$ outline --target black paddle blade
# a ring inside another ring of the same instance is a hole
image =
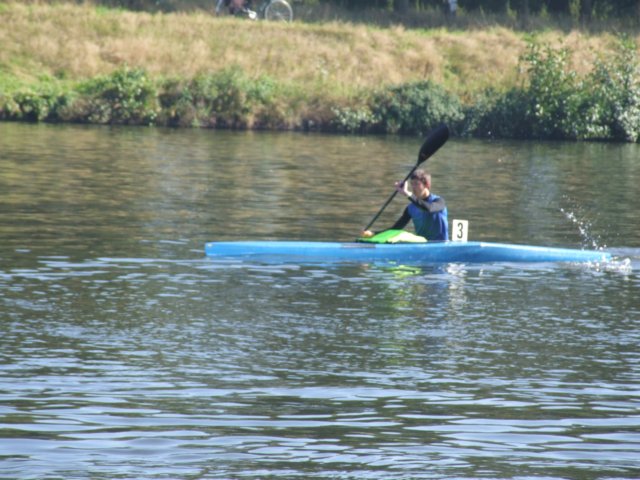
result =
[[[449,130],[446,124],[441,124],[432,131],[426,139],[421,148],[418,156],[417,165],[419,165],[433,155],[449,138]]]

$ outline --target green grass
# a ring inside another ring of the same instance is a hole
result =
[[[375,12],[362,12],[352,21],[317,21],[323,17],[316,12],[316,21],[282,24],[214,16],[203,10],[164,13],[136,12],[74,3],[0,2],[0,23],[11,26],[0,31],[0,118],[105,123],[140,123],[243,128],[320,128],[348,131],[374,130],[419,132],[443,115],[458,124],[458,130],[479,130],[472,125],[489,125],[513,111],[528,114],[527,102],[537,102],[532,93],[514,94],[514,89],[527,89],[529,80],[522,59],[532,42],[568,53],[564,66],[579,78],[589,76],[599,61],[614,58],[620,41],[615,34],[546,28],[535,31],[509,28],[482,16],[472,19],[463,14],[446,29],[435,13],[430,21],[438,28],[408,28],[392,15],[374,17]],[[635,88],[617,94],[635,109]],[[415,107],[430,108],[429,101],[438,103],[424,118]],[[580,108],[589,108],[587,91],[580,96]],[[420,12],[412,21],[425,20],[432,12]],[[97,86],[90,94],[82,90],[88,83]],[[639,36],[630,37],[637,51]],[[629,108],[621,101],[621,116]]]
[[[143,13],[71,4],[47,4],[27,5],[9,2],[0,11],[0,21],[12,28],[0,30],[0,75],[10,75],[27,81],[44,75],[79,80],[111,72],[125,65],[134,68],[143,68],[154,76],[192,78],[203,73],[218,71],[233,65],[240,67],[251,77],[267,75],[284,84],[298,85],[321,92],[331,90],[348,97],[365,89],[416,81],[431,80],[464,97],[488,87],[506,88],[516,83],[518,58],[526,49],[528,34],[501,27],[471,30],[425,29],[407,29],[401,26],[384,27],[345,22],[276,24],[215,17],[202,11],[187,13]],[[537,33],[537,38],[555,45],[566,44],[575,51],[577,68],[592,62],[594,57],[610,50],[613,38],[611,34],[589,35],[576,31],[569,33],[554,30]]]

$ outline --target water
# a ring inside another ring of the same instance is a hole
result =
[[[390,195],[390,185],[414,163],[421,139],[0,124],[0,479],[85,479],[362,478],[380,479],[453,478],[637,478],[640,474],[640,237],[636,225],[640,151],[633,145],[451,141],[427,163],[434,174],[434,190],[447,198],[452,218],[469,218],[471,239],[608,249],[617,258],[609,265],[456,265],[434,266],[266,264],[204,259],[203,243],[218,238],[351,239]],[[390,205],[376,227],[393,222],[403,203]]]

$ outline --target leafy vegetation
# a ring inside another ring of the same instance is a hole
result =
[[[521,60],[526,76],[522,84],[503,93],[488,91],[466,107],[456,95],[429,81],[379,88],[346,107],[338,102],[329,106],[330,113],[319,120],[316,112],[305,117],[305,109],[299,109],[292,120],[284,112],[295,110],[297,106],[286,102],[295,95],[269,77],[253,79],[236,67],[208,75],[201,75],[189,81],[175,80],[153,80],[141,69],[120,68],[112,73],[82,82],[72,89],[62,90],[56,83],[46,82],[36,87],[17,89],[11,94],[0,96],[0,119],[29,121],[61,121],[106,124],[131,124],[231,128],[301,128],[343,132],[371,132],[417,134],[422,135],[438,123],[446,121],[457,133],[476,136],[519,138],[640,141],[640,65],[635,49],[627,42],[622,41],[616,55],[608,60],[600,59],[588,75],[581,77],[567,66],[567,49],[555,50],[548,46],[532,44]]]
[[[469,124],[466,129],[471,135],[523,138],[594,140],[640,141],[640,64],[635,46],[627,40],[622,39],[614,56],[610,59],[599,59],[591,72],[584,76],[578,75],[568,67],[566,49],[555,50],[549,47],[532,44],[527,54],[521,60],[527,71],[526,83],[503,94],[487,92],[486,96],[467,112]]]
[[[215,19],[208,15],[153,15],[66,5],[46,7],[4,3],[0,19],[17,26],[0,32],[5,49],[0,55],[0,120],[149,125],[216,128],[297,129],[339,132],[423,134],[438,122],[447,122],[456,134],[483,137],[640,141],[640,68],[636,39],[623,37],[614,42],[572,34],[557,42],[558,34],[535,34],[526,40],[505,29],[461,34],[442,30],[407,31],[401,28],[383,29],[340,24],[308,25],[251,24],[251,29],[238,30],[246,24],[236,19]]]
[[[286,127],[278,106],[279,87],[274,81],[267,77],[252,79],[236,66],[210,75],[200,75],[190,81],[171,80],[163,83],[160,98],[162,109],[160,123],[172,126],[214,127],[227,128],[273,128]]]
[[[154,124],[158,114],[158,93],[156,85],[143,69],[130,69],[125,67],[117,70],[111,74],[98,77],[81,83],[76,89],[77,97],[70,105],[66,105],[64,117],[71,121],[84,122],[99,124],[142,124],[150,125]]]
[[[460,100],[454,95],[448,93],[442,87],[427,81],[387,88],[373,96],[371,108],[377,118],[382,130],[387,133],[406,133],[423,135],[439,123],[444,122],[451,125],[456,125],[462,118],[462,112]]]

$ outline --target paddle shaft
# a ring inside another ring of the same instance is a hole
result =
[[[395,197],[399,191],[395,190],[394,191],[381,208],[365,228],[364,230],[368,230],[375,222]],[[412,169],[402,182],[405,183],[418,167],[419,164],[412,168]]]
[[[402,183],[406,182],[419,166],[437,151],[447,140],[449,136],[449,132],[448,127],[443,123],[431,132],[421,147],[416,164],[411,170],[405,178]],[[398,192],[396,189],[373,218],[363,230],[368,230],[372,226],[382,213],[395,197]]]

